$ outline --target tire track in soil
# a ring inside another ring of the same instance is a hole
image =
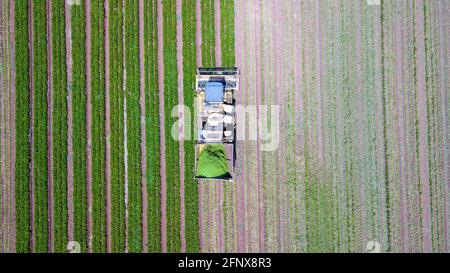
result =
[[[225,248],[224,243],[224,213],[223,209],[224,191],[224,182],[220,181],[217,185],[217,190],[216,194],[218,210],[217,212],[218,220],[218,252],[223,253]],[[214,0],[214,17],[215,39],[215,63],[216,67],[222,67],[222,58],[221,35],[221,9],[220,0]]]
[[[448,181],[445,185],[445,193],[444,197],[445,201],[445,208],[444,206],[446,222],[445,221],[446,251],[450,252],[450,230],[449,199],[450,181],[449,172],[450,168],[449,161],[449,133],[448,125],[449,127],[448,110],[448,90],[449,86],[448,77],[444,76],[448,74],[448,59],[446,56],[445,48],[450,47],[445,38],[445,24],[444,24],[446,16],[444,4],[441,2],[438,3],[439,17],[439,42],[440,46],[439,57],[440,82],[441,102],[442,128],[442,135],[444,146],[444,159],[443,157],[444,165],[444,181]]]
[[[356,118],[359,124],[357,129],[358,135],[358,147],[359,153],[358,171],[360,190],[359,189],[360,199],[360,213],[362,230],[361,231],[362,242],[366,242],[367,240],[366,209],[365,184],[365,174],[364,157],[367,153],[364,147],[364,140],[363,142],[364,135],[363,126],[367,124],[364,117],[365,113],[363,95],[363,80],[362,76],[363,70],[362,47],[362,36],[361,5],[360,1],[356,1],[354,7],[355,21],[355,71],[356,69],[355,78],[355,89],[356,105],[358,113]],[[361,244],[359,249],[366,247]]]
[[[48,122],[47,131],[47,180],[48,178],[47,186],[48,202],[47,200],[48,218],[48,228],[49,232],[48,243],[48,248],[50,253],[54,253],[54,223],[53,200],[53,147],[52,143],[53,137],[52,138],[53,104],[53,79],[52,75],[53,71],[52,50],[52,13],[51,0],[46,0],[46,8],[47,12],[46,16],[47,44],[47,118]]]
[[[195,40],[196,46],[196,66],[201,68],[202,64],[202,43],[201,20],[201,0],[196,0],[195,6],[196,8],[196,42]],[[203,183],[199,183],[198,188],[198,198],[199,202],[198,215],[199,230],[199,234],[200,252],[206,252],[204,242],[205,234],[204,229],[203,218],[204,196]]]
[[[144,0],[139,0],[139,54],[140,76],[140,110],[141,142],[140,146],[141,152],[141,185],[142,207],[142,214],[141,218],[142,224],[142,252],[148,252],[148,224],[147,217],[148,209],[147,186],[147,162],[146,139],[146,134],[145,130],[146,126],[145,119],[146,114],[145,103],[145,40],[144,33],[145,29],[144,20]]]
[[[275,166],[272,163],[274,157],[274,153],[263,153],[264,169],[264,197],[265,211],[264,211],[266,219],[271,219],[271,221],[267,221],[265,241],[265,250],[268,252],[275,252],[274,246],[275,238],[277,235],[274,229],[274,222],[271,218],[273,214],[274,196],[274,192],[271,187],[275,184],[273,177],[274,172],[271,170]],[[273,47],[272,28],[271,20],[262,20],[262,28],[263,38],[262,43],[263,65],[263,77],[264,95],[263,99],[265,105],[271,105],[273,100],[273,89],[274,82],[271,77],[273,77],[269,71],[273,68],[273,51],[270,49]],[[261,5],[261,17],[266,18],[271,18],[272,7],[269,3],[265,5]]]
[[[238,159],[236,163],[236,179],[237,209],[237,252],[241,253],[246,251],[247,238],[246,233],[245,186],[246,182],[244,165],[245,159],[245,155],[244,151],[245,145],[244,141],[237,141],[237,157]],[[236,52],[236,66],[242,69],[244,60],[243,55],[243,51],[244,47],[243,42],[245,37],[244,35],[245,25],[240,23],[244,22],[244,16],[246,15],[245,4],[242,0],[235,2],[236,13],[235,18]],[[237,104],[243,104],[245,98],[239,91],[236,97]],[[245,71],[241,71],[241,79],[245,77]]]
[[[238,252],[259,252],[258,210],[257,181],[256,175],[257,166],[249,162],[255,162],[257,145],[253,135],[251,140],[249,139],[237,142],[238,156],[236,182],[239,188],[237,192],[239,214],[238,227]],[[254,49],[255,49],[254,39],[245,40],[245,37],[253,37],[255,25],[253,21],[246,22],[245,20],[253,20],[253,3],[248,1],[245,3],[236,3],[236,9],[237,13],[235,17],[236,23],[236,56],[237,66],[241,68],[241,90],[250,90],[250,92],[244,92],[242,96],[238,96],[237,100],[239,105],[248,106],[255,110],[255,85],[256,80],[255,73],[256,68],[254,63],[255,55]],[[242,17],[241,22],[237,17],[249,15],[248,14],[252,16]],[[245,52],[239,49],[244,49],[247,54],[241,55]],[[237,94],[242,95],[242,91]]]
[[[379,228],[378,232],[383,251],[387,250],[388,241],[387,228],[388,230],[387,224],[386,197],[385,189],[386,174],[385,135],[384,130],[385,110],[383,84],[383,75],[382,71],[383,67],[383,47],[382,24],[381,17],[382,11],[381,7],[374,7],[374,41],[375,53],[374,57],[375,67],[374,69],[375,73],[374,75],[376,96],[376,109],[377,109],[375,118],[376,126],[376,147],[377,169],[377,191],[378,207],[377,216],[379,223]]]
[[[87,225],[88,247],[88,252],[92,254],[92,224],[93,226],[92,209],[93,200],[92,193],[92,104],[91,99],[92,85],[91,80],[92,82],[91,59],[91,0],[85,0],[85,17],[86,21],[85,28],[86,35],[85,46],[86,54],[85,58],[86,70],[86,136],[87,140],[86,153],[87,158],[86,163],[86,177],[87,199]]]
[[[107,253],[111,253],[112,249],[111,221],[111,140],[111,120],[110,97],[111,84],[110,81],[110,47],[109,43],[110,39],[109,30],[110,23],[109,22],[109,0],[105,0],[104,5],[104,11],[105,15],[104,22],[104,31],[105,35],[104,39],[105,53],[105,135],[106,139],[105,156],[105,185],[106,207],[106,249]]]
[[[33,22],[34,18],[33,13],[33,0],[28,0],[28,24],[29,46],[29,64],[30,96],[30,133],[29,137],[30,149],[30,164],[29,168],[30,176],[30,235],[30,252],[33,253],[35,248],[35,237],[36,237],[34,225],[35,219],[35,214],[34,181],[34,155],[33,151],[34,143],[34,79],[33,72],[34,54],[34,50],[33,43],[34,45]]]
[[[181,250],[182,254],[186,252],[185,224],[185,162],[184,137],[184,110],[181,106],[178,110],[178,116],[180,121],[178,131],[179,137],[180,181],[180,230]],[[183,31],[182,24],[183,26],[182,17],[182,0],[176,0],[176,14],[177,18],[176,35],[177,58],[178,82],[178,105],[184,106],[183,64]]]
[[[8,124],[6,115],[7,109],[6,103],[8,100],[8,88],[7,75],[6,77],[8,67],[7,40],[7,26],[6,19],[9,19],[5,13],[5,7],[7,2],[0,2],[0,80],[0,136],[1,140],[0,145],[0,253],[4,253],[7,252],[8,246],[7,237],[7,233],[9,217],[6,208],[7,201],[9,198],[7,190],[6,169],[6,157],[5,138],[6,138],[5,131],[9,128],[5,128]]]
[[[10,179],[10,200],[11,204],[15,204],[11,208],[11,228],[9,236],[10,236],[10,244],[9,249],[11,253],[16,253],[16,222],[15,199],[15,168],[16,146],[16,128],[15,119],[16,117],[15,104],[16,84],[15,79],[16,75],[15,68],[15,31],[14,0],[10,0],[9,4],[10,10],[9,12],[10,18],[10,74],[10,104],[10,113],[9,111],[10,119],[10,154]]]
[[[400,158],[398,163],[399,167],[399,173],[402,174],[399,179],[400,185],[400,226],[401,230],[400,233],[403,249],[404,252],[408,251],[409,247],[408,239],[409,235],[408,228],[408,210],[406,202],[407,200],[407,191],[406,186],[408,182],[403,174],[406,173],[405,168],[405,160],[407,160],[405,148],[406,140],[403,121],[405,120],[404,109],[404,76],[403,72],[404,68],[403,61],[403,40],[402,17],[401,2],[394,2],[394,41],[395,59],[394,63],[395,67],[395,79],[394,84],[396,101],[395,105],[398,118],[397,125],[397,132],[399,140],[399,144]]]
[[[416,55],[417,98],[418,116],[419,158],[420,165],[419,166],[421,186],[422,225],[423,252],[427,253],[432,251],[430,214],[430,200],[429,169],[428,132],[427,101],[425,58],[426,54],[425,49],[425,31],[424,4],[423,0],[417,0],[415,3],[415,9]]]
[[[272,16],[273,16],[272,20],[274,21],[273,28],[275,40],[274,44],[275,64],[275,101],[279,106],[283,105],[283,99],[282,94],[284,87],[283,82],[285,78],[284,71],[284,61],[281,54],[283,51],[283,40],[284,34],[283,23],[282,4],[275,4],[274,10]],[[286,248],[285,244],[286,228],[284,224],[285,209],[284,198],[285,166],[284,157],[285,153],[284,140],[280,136],[280,146],[275,156],[279,172],[276,176],[277,181],[276,198],[278,205],[276,209],[278,224],[278,228],[277,226],[279,236],[278,241],[279,252],[285,252]],[[283,130],[284,122],[283,111],[280,114],[280,129]]]
[[[298,126],[295,133],[297,144],[295,154],[297,159],[300,159],[304,153],[304,141],[303,118],[304,114],[302,93],[303,93],[303,70],[301,66],[303,63],[303,22],[301,10],[301,1],[294,1],[294,10],[296,11],[295,18],[295,38],[297,42],[297,46],[295,52],[294,81],[299,84],[297,88],[294,92],[297,94],[294,98],[294,108],[298,110],[295,116],[295,122]],[[298,252],[303,252],[306,245],[304,241],[305,227],[304,221],[305,218],[303,209],[303,205],[301,201],[302,197],[302,193],[301,189],[297,189],[296,196],[296,208],[299,214],[298,219],[296,224],[298,233],[300,234],[300,241],[296,250]],[[301,164],[298,173],[298,177],[302,177],[301,172],[302,165]],[[304,164],[304,162],[300,163]]]
[[[162,1],[157,1],[157,28],[158,50],[158,82],[159,104],[159,116],[160,132],[164,132],[165,132],[164,113],[164,68],[163,35],[163,18]],[[166,194],[166,156],[165,141],[164,134],[162,133],[160,135],[160,162],[161,166],[160,170],[161,182],[161,249],[163,253],[167,252],[167,233],[166,208],[167,197]]]
[[[69,242],[74,240],[74,187],[73,182],[74,184],[73,147],[73,124],[74,120],[73,115],[72,94],[73,72],[72,42],[71,6],[67,3],[69,1],[65,1],[65,24],[66,58],[67,82],[67,130],[67,147],[68,151],[67,156],[67,189],[68,223],[68,240]]]
[[[257,134],[258,134],[256,151],[257,171],[257,192],[258,214],[258,221],[259,243],[259,252],[261,253],[265,252],[265,229],[264,210],[263,193],[264,189],[263,184],[262,165],[261,142],[261,111],[262,99],[261,94],[262,90],[261,47],[261,40],[260,36],[261,26],[261,22],[260,3],[254,4],[255,20],[255,33],[254,37],[255,41],[255,47],[256,56],[255,60],[256,72],[256,97],[257,119]]]

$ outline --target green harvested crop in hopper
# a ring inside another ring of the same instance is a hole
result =
[[[224,146],[219,144],[213,144],[211,145],[206,145],[204,149],[201,151],[198,162],[197,177],[202,178],[228,178],[231,176],[229,172],[226,154]]]

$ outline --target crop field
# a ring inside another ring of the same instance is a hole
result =
[[[450,84],[450,2],[445,0],[355,0],[84,0],[76,1],[44,0],[0,0],[0,252],[55,253],[79,251],[84,253],[203,252],[450,252]],[[234,182],[194,181],[194,145],[197,132],[193,128],[196,67],[239,67],[241,76],[237,102],[249,112],[238,142]],[[254,132],[248,124],[253,118],[255,122]]]

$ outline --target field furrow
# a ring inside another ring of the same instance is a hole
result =
[[[161,252],[167,252],[167,214],[166,210],[167,206],[167,187],[166,164],[167,166],[166,157],[166,144],[165,135],[166,131],[165,116],[165,96],[164,92],[165,82],[165,73],[164,50],[165,46],[164,39],[164,15],[162,2],[157,1],[157,46],[158,50],[157,54],[158,70],[158,88],[159,108],[158,106],[159,114],[159,127],[160,167],[160,172],[161,184],[160,188],[161,216]]]

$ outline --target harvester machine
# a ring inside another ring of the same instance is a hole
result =
[[[236,93],[239,89],[239,68],[198,68],[196,78],[197,116],[197,125],[198,131],[195,146],[195,179],[202,180],[234,181],[236,156]]]

